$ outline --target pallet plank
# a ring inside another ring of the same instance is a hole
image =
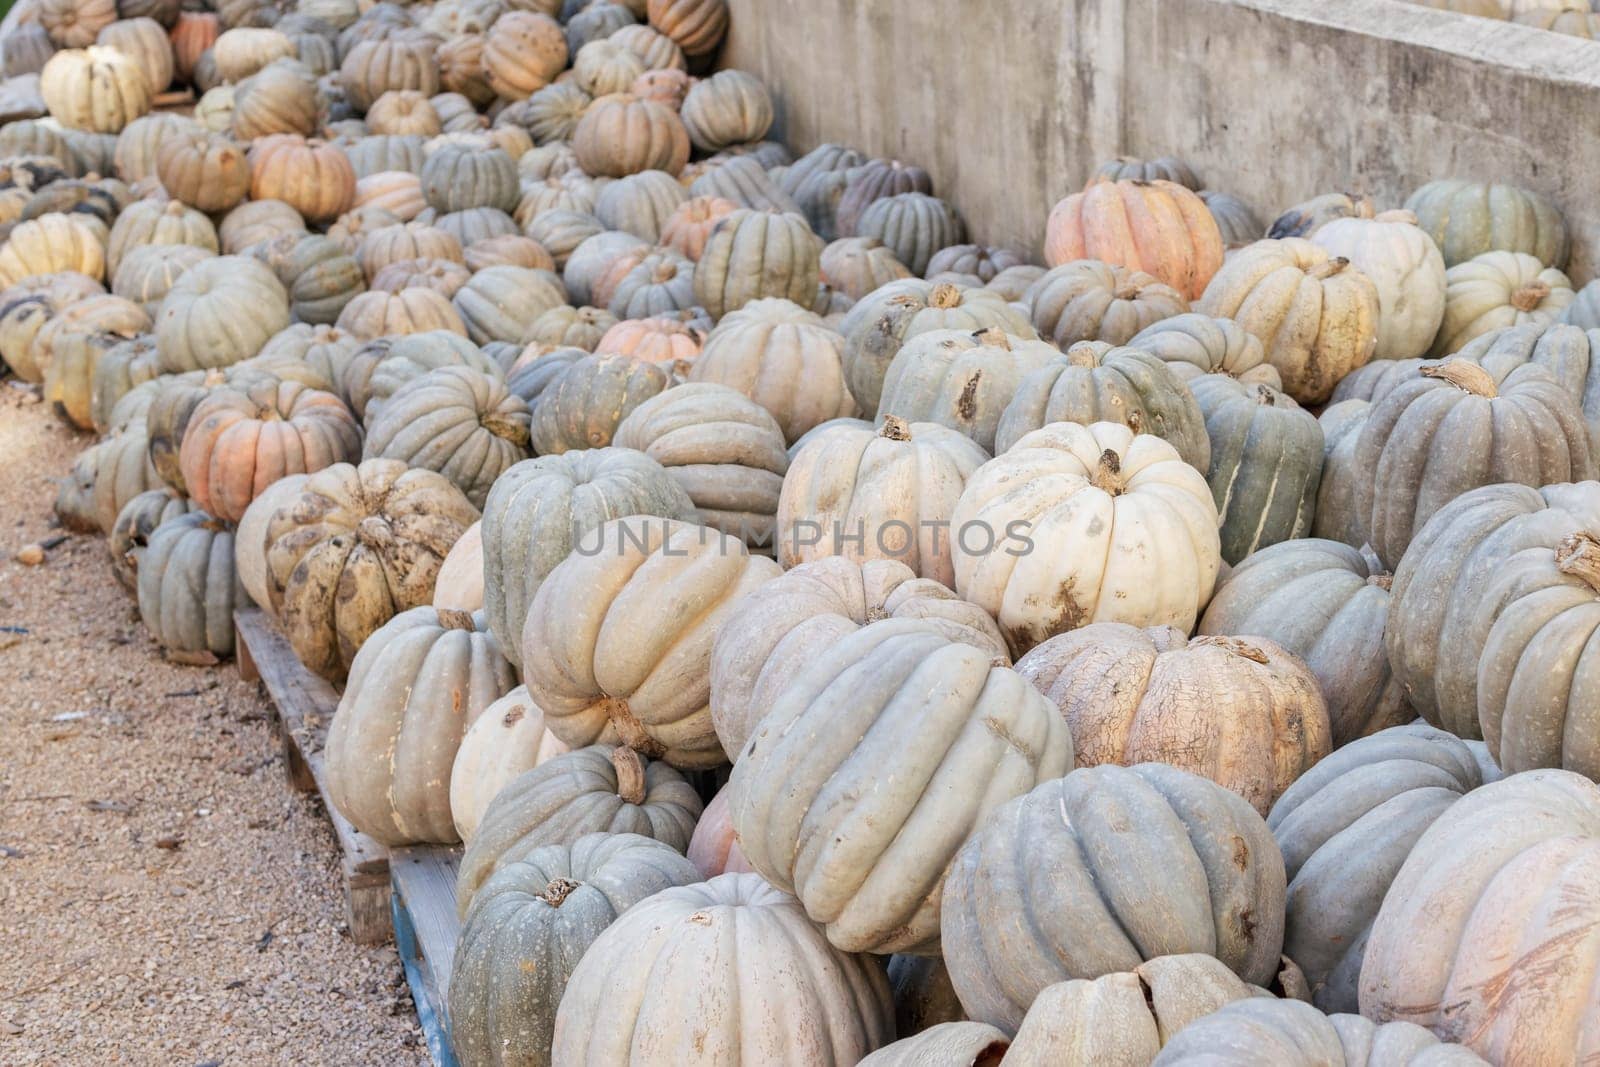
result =
[[[438,1067],[457,1067],[449,1039],[448,994],[454,953],[461,927],[456,908],[456,883],[461,854],[460,848],[416,847],[395,849],[389,854],[393,890],[392,903],[396,941],[433,1063]]]

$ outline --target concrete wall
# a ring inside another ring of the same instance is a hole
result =
[[[1414,187],[1435,177],[1458,176],[1526,184],[1555,198],[1575,230],[1574,280],[1593,277],[1600,246],[1600,43],[1388,0],[730,0],[734,18],[722,63],[760,73],[775,89],[783,137],[800,149],[835,140],[921,164],[966,216],[977,240],[1037,252],[1049,206],[1081,186],[1098,161],[1117,155],[1178,154],[1194,165],[1210,187],[1240,195],[1267,222],[1285,207],[1323,191],[1360,190],[1396,207]]]

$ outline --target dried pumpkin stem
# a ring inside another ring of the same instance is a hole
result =
[[[1392,590],[1393,575],[1388,573],[1370,575],[1366,580],[1366,584],[1375,586],[1385,591]]]
[[[973,333],[973,339],[985,347],[992,347],[1010,350],[1009,337],[1003,329],[997,326],[989,326]]]
[[[1139,287],[1129,282],[1125,282],[1113,290],[1113,299],[1120,301],[1130,301],[1136,299],[1140,292]]]
[[[493,435],[511,442],[521,448],[526,448],[531,437],[528,425],[511,417],[495,413],[483,415],[479,423]]]
[[[1326,279],[1342,272],[1351,265],[1347,257],[1333,257],[1313,267],[1306,272],[1309,277],[1318,280]]]
[[[442,628],[450,630],[463,630],[470,631],[474,629],[473,620],[471,613],[457,609],[447,608],[436,609],[439,624]]]
[[[1080,341],[1070,346],[1066,353],[1067,362],[1069,366],[1092,368],[1099,366],[1100,362],[1100,350],[1094,342]]]
[[[909,425],[903,418],[892,415],[886,415],[878,436],[889,440],[900,441],[909,441],[912,437]]]
[[[1530,312],[1536,309],[1551,294],[1551,285],[1542,281],[1535,281],[1522,287],[1512,294],[1510,302],[1515,309],[1522,312]]]
[[[958,287],[949,283],[940,283],[933,288],[928,298],[928,306],[940,309],[949,309],[960,305],[961,293]]]
[[[539,899],[554,908],[559,908],[571,893],[581,887],[581,883],[570,879],[558,877],[550,881],[544,891],[539,895]]]
[[[1557,567],[1562,573],[1578,577],[1600,594],[1600,540],[1590,533],[1580,531],[1563,539],[1556,548],[1555,559]]]
[[[1420,374],[1424,377],[1440,379],[1458,388],[1485,398],[1493,398],[1498,395],[1493,377],[1478,364],[1463,359],[1450,359],[1440,364],[1421,367]]]
[[[1102,452],[1096,469],[1090,476],[1091,484],[1113,496],[1120,495],[1125,487],[1121,475],[1120,458],[1114,450],[1107,449]]]
[[[641,804],[646,798],[645,762],[639,753],[625,746],[618,746],[612,750],[611,759],[617,778],[617,793],[624,802],[633,805]]]

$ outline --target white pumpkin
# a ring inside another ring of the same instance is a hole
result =
[[[529,696],[526,686],[519,686],[486,707],[464,734],[452,767],[449,796],[452,820],[463,842],[469,844],[491,801],[505,784],[525,772],[570,749],[546,728],[544,712]]]
[[[471,612],[482,609],[484,605],[483,551],[481,522],[474,522],[462,535],[447,554],[438,571],[432,603],[437,608],[448,608]]]
[[[1373,282],[1377,289],[1379,312],[1374,359],[1391,360],[1425,356],[1445,315],[1446,271],[1443,257],[1433,239],[1417,225],[1416,215],[1404,210],[1385,212],[1371,219],[1353,217],[1337,219],[1317,230],[1311,240],[1334,256],[1347,259]]]
[[[1445,276],[1447,281],[1445,312],[1431,355],[1437,358],[1455,354],[1479,336],[1504,327],[1555,323],[1575,298],[1572,283],[1563,271],[1543,265],[1538,259],[1525,253],[1491,251],[1449,268]]]

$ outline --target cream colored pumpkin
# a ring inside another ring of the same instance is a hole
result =
[[[106,265],[103,240],[83,215],[52,213],[17,224],[0,250],[0,286],[9,287],[27,278],[69,271],[84,275],[97,281],[104,280]]]
[[[292,474],[274,481],[250,502],[237,526],[234,542],[236,572],[244,588],[256,605],[269,614],[274,614],[266,554],[267,550],[266,535],[268,525],[278,508],[298,497],[310,474]]]
[[[476,611],[482,609],[484,602],[483,550],[480,522],[474,522],[448,552],[439,569],[432,602],[436,608],[448,608],[465,611]]]
[[[131,57],[113,48],[96,46],[85,49],[58,52],[46,63],[39,77],[39,93],[53,118],[67,127],[98,133],[118,133],[133,120],[147,113],[151,107],[151,94],[146,74]]]
[[[1491,251],[1449,268],[1446,274],[1446,299],[1443,319],[1430,355],[1440,357],[1455,354],[1479,336],[1504,327],[1554,323],[1576,297],[1567,274],[1545,265],[1527,253]]]
[[[532,701],[525,686],[519,686],[485,708],[463,735],[451,772],[449,796],[452,820],[463,843],[470,843],[483,816],[499,789],[522,773],[570,749],[545,727],[543,710]]]
[[[1428,351],[1444,314],[1446,284],[1444,259],[1432,238],[1417,225],[1416,216],[1408,211],[1384,212],[1373,219],[1339,218],[1320,228],[1310,240],[1336,257],[1346,258],[1373,282],[1378,294],[1379,314],[1373,359],[1395,360],[1422,356]]]

